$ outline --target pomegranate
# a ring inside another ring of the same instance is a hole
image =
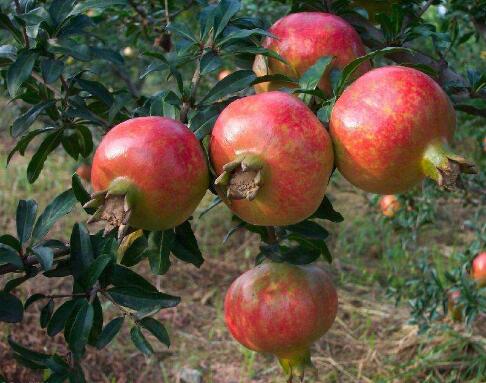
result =
[[[209,148],[213,168],[218,176],[216,183],[218,192],[234,213],[247,222],[257,225],[277,226],[295,224],[307,218],[316,211],[323,199],[328,181],[333,167],[333,152],[330,138],[326,130],[309,108],[297,98],[282,92],[269,92],[243,98],[233,102],[225,108],[218,118],[213,129]]]
[[[476,169],[474,164],[452,153],[447,147],[447,143],[452,137],[456,123],[455,112],[447,96],[437,83],[420,71],[407,67],[391,66],[376,69],[362,76],[347,88],[335,104],[331,115],[330,130],[334,145],[337,167],[344,177],[354,185],[366,191],[381,194],[394,194],[406,191],[418,184],[426,176],[431,178],[448,191],[460,185],[460,173],[475,173]]]
[[[379,204],[381,210],[384,216],[392,218],[400,209],[401,205],[397,197],[393,195],[385,195],[380,199]]]
[[[334,60],[330,67],[322,77],[319,86],[322,91],[328,95],[332,94],[332,90],[329,75],[331,68],[341,69],[355,59],[366,54],[364,46],[358,34],[346,21],[339,17],[331,14],[319,12],[303,12],[288,15],[278,20],[269,30],[276,38],[265,38],[263,46],[278,53],[287,63],[271,58],[267,59],[260,55],[256,57],[253,68],[254,72],[259,76],[270,74],[282,74],[295,78],[300,78],[306,70],[310,68],[320,58],[324,56],[334,56]],[[278,89],[284,86],[289,87],[288,83],[268,82],[255,85],[257,93]],[[356,72],[357,77],[370,69],[370,65],[367,61]]]
[[[208,186],[208,169],[206,159],[200,144],[192,132],[180,122],[165,117],[141,117],[126,121],[112,128],[101,142],[94,155],[91,176],[94,193],[91,201],[84,206],[98,208],[97,212],[91,217],[90,222],[102,220],[106,222],[105,234],[119,226],[119,237],[123,236],[128,226],[150,230],[164,230],[181,224],[192,214],[204,195]]]
[[[223,70],[218,73],[218,80],[220,81],[227,77],[228,76],[232,73],[230,70],[226,69]]]
[[[338,297],[329,275],[316,265],[297,266],[284,263],[271,262],[262,264],[242,275],[233,282],[226,295],[224,305],[226,325],[236,340],[251,350],[275,354],[288,376],[291,383],[293,375],[303,378],[305,367],[311,365],[310,354],[310,346],[327,332],[335,320],[338,304]]]
[[[459,304],[459,300],[461,296],[461,295],[460,291],[456,290],[448,293],[448,311],[452,320],[456,322],[461,322],[463,319],[462,309],[463,307]]]
[[[76,173],[80,178],[87,182],[89,182],[91,177],[91,165],[87,163],[83,163],[77,168]]]
[[[472,278],[478,283],[479,287],[485,287],[486,285],[486,252],[481,252],[483,253],[478,254],[473,261],[472,265],[471,274]]]

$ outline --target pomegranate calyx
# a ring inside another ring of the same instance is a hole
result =
[[[103,235],[106,236],[115,229],[118,229],[117,238],[120,243],[129,229],[129,222],[132,212],[132,208],[130,203],[129,195],[133,188],[126,179],[118,179],[113,182],[107,190],[97,192],[91,195],[91,199],[82,207],[89,208],[97,208],[96,212],[88,219],[87,223],[90,224],[96,222],[104,222],[105,226]]]
[[[438,145],[432,145],[426,150],[423,161],[423,171],[426,176],[436,181],[439,186],[440,187],[447,191],[452,191],[463,188],[463,184],[461,178],[461,174],[476,174],[478,171],[477,166],[472,162],[462,157],[450,152],[443,144]]]
[[[234,160],[223,166],[223,172],[215,181],[215,185],[224,191],[226,196],[230,200],[241,200],[246,199],[250,201],[255,199],[263,183],[263,178],[262,174],[263,164],[261,160],[258,156],[251,154],[239,155],[235,160]]]
[[[279,362],[288,377],[287,383],[292,383],[294,378],[295,377],[299,378],[300,382],[304,381],[305,369],[312,369],[315,373],[317,368],[312,364],[310,352],[311,351],[307,350],[303,353],[295,357],[289,358],[279,358]]]

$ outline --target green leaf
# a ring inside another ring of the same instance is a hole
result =
[[[42,364],[44,364],[51,356],[46,354],[30,350],[22,346],[18,343],[13,340],[11,336],[8,337],[8,342],[13,351],[21,356],[27,360]]]
[[[213,24],[215,32],[214,37],[217,38],[226,27],[231,19],[240,9],[241,5],[239,0],[221,0],[217,7],[215,14],[214,20],[214,24]]]
[[[71,212],[76,203],[76,199],[73,190],[69,189],[58,196],[47,206],[37,221],[34,228],[31,242],[36,243],[44,238],[44,237],[58,220]]]
[[[72,177],[72,189],[77,201],[79,201],[81,205],[83,205],[88,202],[91,198],[89,193],[86,190],[83,185],[79,176],[75,173]],[[96,209],[92,208],[88,208],[84,210],[89,214],[93,214],[94,213]]]
[[[110,277],[110,283],[118,287],[136,287],[146,291],[157,292],[157,288],[140,275],[128,268],[117,264],[115,264]]]
[[[54,255],[52,249],[48,247],[47,247],[39,246],[41,247],[36,247],[32,249],[34,255],[41,265],[44,271],[48,271],[52,268]]]
[[[36,216],[37,210],[37,203],[33,200],[20,200],[17,208],[16,217],[16,221],[17,235],[19,240],[22,245],[31,237],[32,231]]]
[[[401,53],[405,52],[413,54],[413,50],[408,48],[398,47],[385,47],[385,48],[371,52],[354,60],[350,63],[345,66],[342,72],[342,75],[336,89],[335,94],[339,96],[342,92],[353,74],[361,65],[363,63],[376,57],[396,53]]]
[[[43,294],[37,293],[35,294],[34,294],[27,299],[24,304],[24,310],[27,310],[28,307],[37,301],[38,301],[47,297]]]
[[[39,147],[37,151],[33,156],[27,168],[27,178],[30,183],[34,183],[39,176],[41,171],[48,156],[56,147],[60,144],[62,135],[62,130],[57,130],[46,137]]]
[[[49,15],[45,8],[43,7],[37,7],[24,14],[17,15],[17,17],[24,21],[26,26],[33,26],[38,25],[44,21],[48,20],[49,16]]]
[[[143,353],[147,355],[151,355],[153,352],[153,348],[143,335],[139,326],[133,326],[130,332],[132,341],[137,348]]]
[[[150,232],[148,240],[148,247],[145,253],[148,257],[151,269],[152,272],[157,275],[162,275],[167,272],[171,265],[170,259],[169,257],[172,245],[175,239],[173,230],[167,230],[165,231]]]
[[[199,268],[203,264],[204,260],[196,239],[193,232],[189,220],[180,225],[175,228],[175,240],[172,245],[171,251],[176,257],[184,261],[192,264]]]
[[[77,355],[81,355],[84,354],[86,343],[87,345],[89,337],[93,324],[94,310],[92,305],[87,302],[89,301],[83,300],[80,308],[78,311],[69,335],[69,347],[72,352]]]
[[[335,211],[330,201],[327,196],[326,196],[317,210],[311,217],[311,219],[315,218],[328,220],[332,222],[338,223],[343,221],[344,219],[342,215],[339,212]]]
[[[113,260],[113,256],[111,254],[107,254],[97,257],[91,264],[81,276],[80,275],[79,281],[82,286],[86,289],[88,289],[92,287],[100,277],[103,272],[111,261]]]
[[[5,284],[3,291],[7,293],[11,292],[13,290],[31,278],[33,276],[28,275],[17,278],[11,279]]]
[[[88,344],[95,347],[98,339],[101,334],[103,327],[103,307],[101,306],[101,302],[98,296],[96,296],[93,301],[92,305],[94,310],[93,323],[89,336],[88,340]]]
[[[63,72],[64,68],[64,64],[62,61],[53,59],[46,59],[41,62],[41,70],[44,81],[48,84],[54,83],[60,77]]]
[[[134,310],[151,310],[174,307],[180,303],[180,299],[181,298],[158,292],[154,292],[143,290],[137,287],[114,287],[107,291],[113,300],[119,305],[130,308]]]
[[[43,111],[55,104],[55,101],[47,101],[39,103],[40,104],[35,105],[31,108],[25,113],[15,120],[12,126],[11,132],[12,136],[16,138],[20,136],[25,133],[25,132],[34,122]],[[46,131],[46,130],[38,132],[40,133]]]
[[[114,6],[128,6],[128,0],[87,0],[76,5],[73,13],[81,13],[86,11],[90,9],[95,9],[102,10]]]
[[[56,27],[62,23],[68,16],[73,10],[74,4],[77,2],[74,0],[54,0],[49,8],[49,13],[53,22]]]
[[[302,89],[312,90],[316,89],[321,79],[324,74],[328,69],[334,58],[333,56],[323,56],[317,60],[315,64],[310,67],[301,77],[299,81],[299,84]]]
[[[0,292],[0,322],[17,323],[22,321],[24,312],[22,302],[15,296],[11,294],[4,292]]]
[[[10,45],[1,45],[0,48],[0,66],[7,66],[9,65],[16,60],[17,54],[17,50],[14,46]]]
[[[38,56],[38,52],[27,50],[23,50],[18,56],[16,61],[9,68],[7,72],[7,85],[9,93],[12,98],[16,96],[19,89],[22,84],[29,78],[31,74],[36,60]]]
[[[24,155],[27,148],[31,141],[37,136],[44,133],[52,131],[58,129],[53,127],[44,127],[27,133],[19,139],[16,145],[13,150],[9,154],[7,160],[7,164],[9,164],[12,157],[18,151],[22,155]]]
[[[113,97],[106,87],[99,82],[81,79],[78,79],[77,82],[81,88],[83,90],[89,93],[103,102],[109,107],[112,105],[114,100]]]
[[[245,89],[251,85],[253,81],[257,78],[254,72],[250,70],[240,70],[234,72],[217,83],[206,95],[201,102],[201,104],[209,104],[228,95]]]
[[[61,375],[54,373],[53,374],[52,373],[46,381],[45,379],[45,383],[63,383],[66,381],[67,377],[67,375]]]
[[[71,247],[71,268],[73,276],[78,279],[84,271],[88,269],[91,264],[94,260],[93,251],[90,236],[88,231],[84,225],[76,223],[73,228],[70,241]]]
[[[0,28],[9,31],[18,43],[23,44],[24,43],[22,33],[12,22],[6,14],[2,13],[0,13]]]
[[[250,30],[244,29],[246,30],[240,30],[232,32],[227,35],[219,41],[218,42],[219,45],[222,46],[229,43],[233,43],[237,40],[246,39],[249,37],[257,35],[258,36],[276,37],[267,31],[257,28]],[[225,50],[225,47],[221,48]]]
[[[0,244],[4,244],[11,247],[17,251],[20,251],[21,247],[21,245],[17,238],[9,234],[5,234],[5,235],[0,236]]]
[[[124,251],[123,257],[120,263],[123,265],[130,267],[135,265],[139,263],[146,255],[145,251],[147,248],[148,244],[147,240],[144,235],[135,240],[125,252]]]
[[[146,317],[140,321],[140,325],[146,329],[156,337],[160,342],[165,344],[168,347],[170,347],[170,340],[169,335],[166,329],[160,322],[155,319],[150,317]]]
[[[285,227],[286,229],[293,233],[305,238],[315,240],[325,240],[330,234],[322,226],[317,223],[312,221],[307,220],[297,224]]]
[[[11,264],[15,266],[20,269],[23,269],[23,264],[19,254],[17,250],[16,250],[10,246],[0,243],[0,264]]]
[[[192,32],[188,27],[182,24],[172,23],[166,28],[167,30],[172,32],[178,34],[184,38],[195,43],[199,43],[197,39]]]
[[[74,310],[80,303],[81,300],[70,300],[63,303],[55,312],[49,322],[47,329],[47,334],[52,337],[56,335],[61,332],[64,328],[67,320]]]
[[[98,339],[96,345],[97,349],[101,350],[105,347],[112,341],[122,328],[124,321],[124,317],[117,317],[111,321],[104,327],[102,332]]]
[[[202,56],[201,61],[201,75],[206,75],[216,70],[222,66],[222,61],[218,54],[212,50],[207,52]]]
[[[53,299],[49,299],[48,303],[42,308],[40,318],[40,322],[41,328],[45,328],[48,324],[51,318],[54,308],[54,303]]]
[[[83,15],[70,16],[70,17],[64,21],[60,29],[57,33],[57,36],[61,38],[68,36],[85,33],[85,29],[94,25],[90,17]]]

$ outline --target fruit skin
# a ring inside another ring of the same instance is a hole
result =
[[[91,165],[86,163],[83,163],[77,168],[76,173],[80,178],[87,182],[89,182],[91,178]]]
[[[283,74],[293,78],[300,78],[304,72],[312,66],[321,56],[336,56],[330,67],[341,69],[355,59],[366,54],[364,46],[358,34],[351,25],[341,18],[331,14],[319,12],[304,12],[291,14],[280,19],[268,30],[279,39],[267,37],[263,42],[263,46],[278,53],[288,64],[282,62],[273,58],[268,58],[268,68],[264,57],[260,55],[256,57],[253,69],[258,76],[270,74]],[[276,90],[284,86],[289,88],[289,84],[267,82],[254,85],[257,93]],[[329,96],[332,92],[329,76],[330,69],[323,75],[318,87]],[[356,77],[371,69],[369,62],[364,62],[356,72]]]
[[[447,143],[452,138],[456,122],[455,112],[448,97],[436,82],[422,72],[411,68],[395,66],[374,69],[361,77],[348,87],[336,103],[331,114],[330,131],[333,140],[337,167],[344,177],[354,185],[366,191],[381,194],[394,194],[406,191],[415,186],[426,176],[435,180],[446,189],[453,189],[459,182],[459,172],[475,173],[475,169],[473,164],[451,153],[447,148]]]
[[[461,295],[460,291],[456,290],[455,291],[449,292],[448,295],[448,311],[452,320],[455,322],[461,322],[463,319],[462,309],[462,305],[458,304],[459,298],[460,300]]]
[[[125,192],[132,211],[129,226],[150,230],[164,230],[181,224],[192,214],[203,197],[208,187],[209,177],[206,159],[200,144],[192,132],[180,122],[165,117],[141,117],[126,121],[112,128],[102,140],[94,156],[91,177],[95,192],[111,189]]]
[[[309,347],[329,330],[335,320],[338,304],[337,293],[328,274],[316,265],[297,266],[286,263],[277,263],[272,262],[262,264],[246,272],[233,282],[226,295],[224,305],[226,325],[235,339],[249,349],[276,355],[284,368],[288,367],[299,375],[303,365],[310,363]]]
[[[322,201],[333,166],[333,151],[329,134],[311,110],[298,98],[282,92],[268,92],[243,98],[235,101],[225,108],[218,118],[213,129],[209,149],[212,165],[217,175],[222,176],[224,165],[242,156],[253,156],[262,164],[262,185],[253,201],[224,199],[232,211],[245,221],[256,225],[279,226],[294,224],[306,219],[316,211]],[[224,190],[218,189],[219,193],[224,197]]]
[[[471,274],[472,278],[478,283],[479,287],[485,287],[486,285],[486,252],[482,252],[476,256],[472,263]]]
[[[220,81],[224,79],[224,78],[228,76],[233,72],[227,69],[224,70],[220,71],[218,74],[218,80]]]
[[[401,205],[397,197],[393,195],[386,195],[381,198],[380,197],[379,205],[382,212],[384,216],[392,218],[400,209]]]

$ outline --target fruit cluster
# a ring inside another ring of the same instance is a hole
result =
[[[456,120],[455,112],[446,94],[434,80],[418,70],[407,67],[393,66],[373,69],[366,60],[355,73],[355,80],[335,102],[327,130],[308,105],[296,96],[279,89],[290,85],[272,81],[255,85],[257,94],[238,99],[227,106],[219,116],[212,131],[208,151],[216,192],[236,216],[253,225],[284,226],[296,224],[310,217],[321,204],[334,166],[352,184],[365,191],[381,194],[393,194],[408,191],[428,176],[447,190],[460,186],[461,173],[475,173],[474,165],[451,151],[447,146],[454,132]],[[95,154],[91,174],[91,181],[95,192],[86,206],[98,209],[90,221],[105,221],[107,233],[117,228],[121,240],[129,228],[163,230],[177,226],[190,217],[208,189],[210,173],[204,150],[192,132],[180,122],[165,117],[142,117],[127,121],[113,128],[103,139]],[[310,345],[328,331],[335,318],[338,304],[337,294],[329,275],[315,265],[294,265],[289,263],[266,262],[240,276],[230,287],[225,300],[225,315],[227,326],[236,339],[251,350],[276,354],[291,382],[293,376],[303,377],[305,366],[310,365]],[[331,72],[340,69],[366,53],[358,34],[346,21],[334,15],[314,12],[292,14],[277,21],[270,29],[272,36],[265,39],[262,46],[273,51],[284,60],[256,56],[254,71],[259,76],[279,74],[298,78],[322,56],[332,56],[332,62],[321,78],[318,86],[325,95],[333,95]],[[385,215],[394,215],[398,201],[384,202]],[[484,279],[484,259],[478,268]]]

